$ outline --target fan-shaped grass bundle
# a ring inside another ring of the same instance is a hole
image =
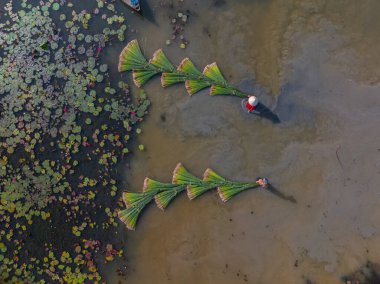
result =
[[[216,85],[212,85],[210,89],[210,95],[229,95],[234,91],[229,88],[224,87]]]
[[[119,72],[130,71],[134,70],[135,69],[145,69],[148,65],[149,64],[142,53],[137,40],[132,40],[132,41],[127,44],[127,45],[122,51],[119,57],[119,61],[118,68]]]
[[[141,214],[142,209],[136,207],[132,207],[130,208],[129,208],[119,211],[118,216],[121,221],[126,225],[129,230],[135,230],[136,225],[140,212]]]
[[[191,76],[195,77],[202,78],[202,74],[195,66],[189,58],[184,58],[181,62],[177,69],[179,71],[183,73],[188,76],[190,75]]]
[[[224,85],[228,84],[226,80],[222,74],[219,68],[215,62],[214,63],[207,65],[204,69],[203,74],[215,82],[217,82],[223,85]]]
[[[173,173],[173,181],[171,181],[175,184],[186,184],[187,186],[187,194],[190,200],[191,200],[199,196],[209,190],[216,187],[215,184],[205,181],[199,179],[187,171],[185,167],[180,163],[179,163],[175,169]]]
[[[145,178],[142,193],[123,192],[123,200],[127,208],[119,212],[119,217],[126,225],[129,230],[134,230],[140,214],[144,207],[154,199],[157,206],[158,207],[163,210],[167,207],[174,198],[183,191],[187,190],[187,194],[190,200],[194,199],[210,189],[216,188],[219,195],[223,202],[227,201],[237,194],[245,190],[259,187],[261,185],[257,182],[248,183],[244,182],[237,182],[228,180],[218,174],[210,168],[206,169],[203,175],[203,180],[193,175],[180,163],[178,163],[173,173],[172,183],[163,183],[149,178]]]
[[[166,208],[173,198],[183,191],[186,190],[186,185],[180,185],[173,189],[165,191],[163,191],[159,193],[154,196],[155,201],[158,207],[163,210]]]
[[[144,180],[143,188],[143,192],[158,192],[170,190],[178,188],[178,185],[170,183],[164,183],[154,180],[150,178],[146,177]]]
[[[173,72],[175,69],[174,65],[172,64],[166,56],[162,49],[160,49],[155,52],[154,53],[152,59],[150,59],[149,63],[160,69],[162,72],[167,71]]]
[[[205,181],[212,182],[216,184],[222,183],[226,182],[226,179],[216,173],[216,172],[209,168],[207,168],[203,175],[203,180]]]
[[[206,181],[216,184],[218,193],[221,199],[225,202],[232,198],[235,195],[245,190],[253,188],[259,187],[259,184],[257,182],[253,183],[246,183],[230,181],[217,174],[216,172],[209,168],[205,171],[203,180]]]
[[[137,87],[141,87],[144,84],[152,77],[159,73],[159,72],[155,70],[151,70],[147,69],[148,70],[138,69],[134,69],[132,73],[133,77],[133,81],[134,83]]]
[[[196,93],[205,88],[210,87],[211,84],[209,82],[205,81],[190,80],[186,80],[185,82],[185,86],[187,91],[190,96]]]
[[[193,183],[197,183],[202,181],[187,171],[185,167],[181,164],[183,163],[178,163],[176,167],[173,172],[173,176],[172,181],[173,184],[185,184],[185,185]]]
[[[161,83],[162,87],[167,87],[178,83],[185,82],[186,78],[185,75],[177,73],[162,73],[161,78]]]
[[[144,192],[153,192],[156,194],[154,197],[156,203],[159,208],[163,210],[167,207],[172,199],[179,193],[185,190],[186,189],[186,185],[180,185],[168,183],[165,183],[159,182],[149,178],[145,178],[144,182],[143,191]]]
[[[209,64],[204,68],[203,73],[195,67],[192,61],[188,58],[183,59],[177,68],[171,63],[161,48],[154,53],[153,56],[148,62],[143,55],[139,46],[137,40],[132,40],[123,50],[119,57],[119,64],[118,68],[120,72],[129,71],[133,70],[133,80],[136,86],[140,87],[156,74],[162,73],[161,78],[161,83],[164,88],[178,83],[185,82],[186,90],[190,96],[206,88],[211,86],[210,95],[231,95],[245,98],[249,95],[242,92],[227,82],[216,63]]]
[[[223,202],[227,202],[229,200],[234,196],[239,193],[245,190],[259,187],[259,184],[255,182],[256,183],[244,183],[227,181],[225,184],[218,186],[217,190],[219,195]]]
[[[151,201],[153,199],[155,192],[133,193],[135,192],[123,192],[123,200],[127,208],[137,206],[146,202],[149,200]]]
[[[135,230],[135,227],[140,214],[147,204],[151,202],[154,196],[154,193],[128,193],[124,192],[123,195],[123,199],[127,207],[125,210],[119,211],[118,215],[121,221],[126,224],[127,228],[131,230]]]

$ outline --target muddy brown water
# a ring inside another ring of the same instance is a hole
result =
[[[107,273],[109,283],[267,283],[342,283],[341,277],[351,273],[369,261],[380,262],[380,208],[379,204],[380,140],[379,128],[380,116],[379,82],[380,74],[378,47],[380,43],[379,1],[308,0],[238,1],[147,1],[157,25],[129,15],[131,28],[138,30],[128,38],[136,37],[147,57],[162,46],[175,64],[188,55],[199,68],[216,61],[228,79],[243,89],[257,93],[259,98],[278,113],[283,123],[278,125],[243,114],[238,98],[210,97],[204,92],[188,97],[183,85],[162,89],[158,79],[152,80],[144,87],[153,103],[136,144],[145,144],[146,150],[135,155],[123,172],[128,191],[140,191],[145,175],[163,181],[170,181],[172,171],[179,161],[199,177],[208,166],[229,179],[247,181],[265,175],[283,193],[294,196],[296,204],[284,200],[266,191],[246,191],[224,205],[213,191],[191,202],[184,194],[175,199],[164,213],[153,205],[144,210],[135,232],[122,231],[126,244],[128,274],[126,278],[119,278],[112,267]],[[178,49],[178,42],[166,47],[164,42],[172,36],[169,16],[188,9],[192,12],[184,34],[190,45],[184,50]]]

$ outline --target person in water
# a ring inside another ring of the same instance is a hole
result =
[[[264,178],[258,177],[256,181],[256,183],[257,183],[263,188],[267,188],[269,184],[269,180],[266,178]]]
[[[248,100],[246,102],[245,107],[249,113],[253,112],[257,108],[258,102],[258,100],[256,96],[249,96]]]

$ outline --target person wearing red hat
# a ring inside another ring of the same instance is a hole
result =
[[[253,112],[256,108],[258,104],[258,100],[256,96],[249,96],[248,100],[246,102],[245,107],[249,113]]]

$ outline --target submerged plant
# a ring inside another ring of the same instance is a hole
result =
[[[127,209],[119,211],[119,217],[121,221],[125,223],[128,229],[134,230],[140,214],[144,207],[154,199],[157,205],[160,209],[164,210],[174,198],[176,196],[183,191],[187,190],[187,194],[190,200],[194,199],[209,190],[213,189],[217,189],[219,195],[223,202],[227,201],[237,194],[245,190],[250,189],[257,188],[261,186],[265,187],[267,186],[258,181],[248,183],[231,181],[224,178],[208,167],[204,173],[202,180],[193,175],[180,163],[174,169],[172,183],[163,183],[149,178],[145,178],[142,193],[137,193],[123,192],[123,200]]]
[[[133,75],[133,80],[136,86],[140,87],[144,84],[151,78],[157,74],[161,74],[161,84],[164,87],[183,82],[189,95],[192,95],[206,88],[210,87],[210,95],[231,95],[245,98],[249,95],[241,91],[227,82],[216,63],[208,64],[202,72],[198,70],[189,58],[184,58],[176,69],[161,49],[157,50],[149,61],[145,58],[140,48],[137,40],[131,40],[128,44],[122,51],[119,57],[119,61],[118,68],[119,72],[132,71]]]

